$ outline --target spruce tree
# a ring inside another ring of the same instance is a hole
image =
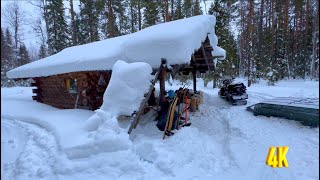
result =
[[[130,16],[127,16],[130,14],[127,14],[129,6],[129,2],[127,1],[117,1],[115,4],[116,8],[114,9],[116,16],[118,20],[117,27],[118,25],[119,33],[116,35],[122,35],[129,34],[130,32]]]
[[[6,57],[5,52],[6,54],[5,47],[6,46],[5,43],[6,45],[5,37],[1,26],[1,85],[2,87],[5,81],[6,76],[5,72],[6,74]]]
[[[47,12],[47,16],[46,16],[48,24],[48,30],[47,28],[48,34],[48,46],[49,54],[51,55],[59,52],[65,48],[69,46],[68,36],[69,32],[68,26],[65,19],[64,12],[64,8],[63,1],[61,0],[48,0],[46,5],[45,8]]]
[[[21,66],[23,65],[31,62],[30,59],[26,46],[25,47],[24,43],[21,43],[20,47],[19,48],[18,57],[17,61],[18,59],[18,64],[16,65]]]
[[[174,3],[174,15],[173,19],[175,20],[184,18],[183,17],[182,6],[182,0],[176,0]]]
[[[203,12],[200,5],[200,1],[199,0],[195,0],[193,4],[193,14],[192,12],[193,16],[204,14],[203,13]]]
[[[182,10],[184,17],[191,17],[193,15],[193,11],[192,10],[193,4],[192,0],[184,0],[183,7],[182,5]]]
[[[127,17],[129,17],[130,23],[130,32],[132,33],[137,31],[138,29],[138,1],[136,0],[127,0],[129,5],[129,10],[127,12]]]
[[[4,59],[5,45],[5,37],[3,31],[1,26],[1,70],[4,63]]]
[[[39,51],[38,55],[38,59],[41,59],[47,57],[46,49],[45,45],[41,45]]]
[[[102,1],[82,0],[80,0],[80,18],[76,17],[76,21],[80,21],[78,20],[81,19],[81,22],[75,22],[75,24],[81,24],[81,33],[85,39],[83,40],[85,44],[86,43],[97,41],[100,39],[99,36],[98,30],[99,24],[99,14],[101,11],[103,7],[103,5]],[[84,44],[81,42],[80,40],[80,44]]]
[[[14,58],[13,47],[12,36],[8,28],[7,27],[5,34],[1,33],[1,86],[4,87],[10,87],[14,86],[14,82],[13,80],[8,78],[6,74],[8,71],[16,67],[15,64]]]
[[[143,28],[144,28],[157,24],[157,22],[159,22],[159,16],[158,2],[156,1],[145,1],[144,6],[145,6],[144,17]]]
[[[227,10],[230,9],[228,10],[232,9],[227,7],[231,5],[228,5],[225,1],[221,0],[216,0],[211,6],[209,9],[209,14],[215,14],[216,16],[216,22],[215,31],[217,35],[219,38],[218,46],[219,46],[226,50],[226,59],[219,62],[217,64],[216,68],[214,72],[210,72],[206,75],[211,79],[214,79],[215,81],[214,85],[217,85],[217,83],[222,76],[232,76],[234,77],[238,75],[238,54],[237,52],[235,39],[230,29],[231,15],[232,12]],[[214,57],[214,50],[212,53]]]
[[[75,39],[77,45],[81,45],[89,42],[90,38],[87,38],[89,37],[84,35],[87,35],[85,26],[82,22],[82,20],[79,14],[76,14],[75,16],[75,20],[74,24],[75,28],[75,37],[76,41]]]

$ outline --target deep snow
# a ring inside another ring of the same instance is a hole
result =
[[[19,78],[47,76],[72,72],[96,70],[110,70],[117,60],[122,60],[129,63],[136,62],[144,62],[148,63],[154,68],[160,67],[160,58],[166,58],[169,65],[182,64],[190,63],[190,59],[192,54],[201,47],[201,43],[205,41],[207,35],[214,50],[212,56],[223,56],[223,60],[226,55],[226,51],[218,46],[218,39],[215,33],[215,29],[216,19],[214,15],[199,15],[193,17],[172,21],[155,25],[134,33],[130,34],[72,47],[67,48],[56,54],[28,64],[16,68],[7,72],[8,78]]]
[[[190,114],[192,125],[176,132],[174,136],[162,140],[162,132],[155,127],[156,122],[149,122],[144,125],[139,125],[130,136],[122,137],[122,141],[106,141],[102,138],[109,135],[106,130],[110,126],[104,126],[93,134],[83,128],[87,119],[92,116],[95,112],[84,110],[61,110],[33,101],[31,88],[1,88],[1,177],[5,179],[151,179],[293,179],[319,179],[319,128],[310,129],[296,122],[272,117],[254,116],[249,112],[245,111],[245,106],[233,106],[218,97],[218,89],[212,89],[212,81],[207,88],[203,86],[203,81],[198,78],[198,88],[204,92],[204,103],[200,107],[200,111]],[[269,86],[263,81],[248,88],[248,106],[258,102],[277,97],[314,97],[319,98],[319,83],[313,81],[289,80],[280,82],[273,86]],[[270,146],[289,146],[287,157],[289,164],[289,168],[273,169],[265,165],[265,160]],[[120,120],[115,124],[110,124],[121,131],[125,131],[131,123],[126,120]],[[167,89],[178,89],[177,81],[173,81],[173,86],[166,84]],[[79,146],[76,141],[88,141],[85,146]]]

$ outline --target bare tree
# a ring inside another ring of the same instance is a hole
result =
[[[33,30],[36,34],[36,35],[39,40],[38,42],[37,40],[37,43],[45,47],[46,47],[47,38],[46,35],[46,31],[41,18],[39,18],[35,20],[34,21],[32,25]]]
[[[45,30],[48,29],[49,25],[47,19],[48,19],[47,16],[48,16],[47,9],[45,7],[47,4],[47,0],[40,0],[35,2],[31,0],[29,0],[29,3],[39,8],[41,12],[41,17],[43,17],[45,22],[45,27],[46,29],[43,28],[42,27],[42,32],[46,32],[46,36],[48,37],[48,32],[49,31]]]
[[[1,11],[1,17],[3,17],[5,21],[8,25],[8,27],[12,30],[14,39],[14,45],[15,49],[17,49],[23,35],[23,31],[22,30],[25,22],[25,13],[21,8],[18,2],[19,1],[14,1],[11,3],[7,4],[5,8],[2,10]]]
[[[31,61],[34,61],[39,59],[38,56],[38,48],[32,43],[30,43],[28,47],[28,53]]]

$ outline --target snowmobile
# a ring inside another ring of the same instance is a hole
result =
[[[234,78],[227,78],[229,79],[225,79],[222,81],[223,85],[220,89],[218,93],[220,97],[224,98],[228,101],[232,103],[234,105],[246,105],[247,103],[248,95],[246,92],[246,86],[242,83],[240,82],[234,83]]]

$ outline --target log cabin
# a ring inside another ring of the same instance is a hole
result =
[[[145,62],[150,64],[155,72],[160,70],[161,59],[166,59],[168,64],[172,68],[162,69],[159,77],[160,83],[160,91],[164,91],[164,79],[168,71],[172,74],[182,73],[186,75],[192,73],[193,75],[194,89],[196,92],[196,72],[203,73],[214,70],[216,62],[225,58],[226,52],[221,48],[217,46],[218,40],[215,34],[214,28],[216,21],[215,16],[211,15],[200,15],[192,17],[160,24],[149,27],[134,33],[104,40],[67,48],[56,54],[27,64],[14,69],[8,72],[7,76],[15,80],[27,79],[32,78],[33,94],[34,92],[33,100],[63,109],[79,108],[83,109],[96,110],[102,105],[104,92],[108,86],[112,73],[112,66],[118,60],[122,60],[128,62]]]

